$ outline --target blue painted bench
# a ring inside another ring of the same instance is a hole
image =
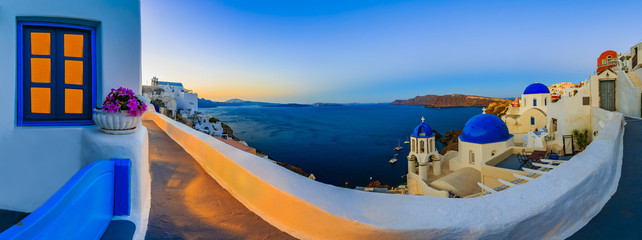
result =
[[[109,161],[97,161],[90,164],[79,171],[49,199],[40,207],[13,226],[0,234],[0,239],[18,240],[23,239],[99,239],[103,236],[110,225],[114,216],[128,216],[130,212],[130,197],[131,163],[129,159],[113,159]]]

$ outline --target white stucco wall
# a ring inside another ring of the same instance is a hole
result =
[[[117,216],[113,219],[122,220],[128,220],[136,224],[134,239],[143,239],[146,233],[151,203],[151,178],[149,170],[149,149],[148,130],[140,123],[134,133],[127,135],[116,135],[106,134],[101,131],[100,127],[96,126],[84,129],[82,136],[82,154],[83,166],[92,162],[102,160],[108,160],[114,158],[127,159],[131,160],[131,208],[129,216]]]
[[[531,108],[538,108],[542,110],[543,112],[547,112],[547,108],[551,103],[551,94],[549,93],[543,93],[541,94],[523,94],[521,99],[520,102],[520,109],[519,114],[522,115],[523,113]],[[537,106],[533,106],[533,99],[537,99]]]
[[[525,111],[516,119],[509,117],[504,117],[503,121],[504,120],[508,129],[510,134],[524,134],[530,131],[534,131],[538,128],[542,128],[546,127],[546,116],[547,116],[545,112],[539,108],[530,108]],[[531,125],[531,117],[534,118],[534,125]]]
[[[642,89],[633,85],[631,80],[624,71],[618,71],[616,82],[616,98],[617,96],[616,104],[617,110],[627,116],[636,117],[641,117],[641,99]],[[642,69],[639,68],[632,73],[636,75],[638,79],[642,79],[640,77],[642,74]]]
[[[591,111],[592,111],[591,126],[591,131],[593,132],[597,131],[598,136],[603,133],[605,132],[605,130],[608,126],[608,122],[612,120],[614,118],[622,115],[621,113],[604,110],[600,108],[592,108]]]
[[[591,107],[594,108],[599,108],[600,104],[599,93],[599,83],[598,76],[594,74],[589,76],[589,82],[586,86],[590,87],[589,88],[591,99],[590,97]]]
[[[195,93],[184,93],[185,103],[184,109],[192,109],[192,111],[198,111],[198,95]]]
[[[408,173],[407,178],[409,194],[416,195],[421,195],[437,197],[445,198],[449,198],[449,192],[442,190],[438,190],[429,186],[426,182],[422,180],[420,176],[414,173]]]
[[[458,147],[458,152],[459,156],[458,157],[459,163],[454,165],[450,165],[450,170],[456,171],[461,168],[473,166],[477,166],[481,162],[482,158],[481,153],[481,144],[475,144],[462,141],[460,137]],[[473,165],[470,164],[470,154],[471,150],[474,154],[474,161],[475,161]]]
[[[621,168],[623,127],[622,115],[615,113],[607,122],[602,132],[585,151],[548,173],[532,181],[498,193],[475,198],[456,199],[361,192],[333,186],[308,179],[254,155],[239,150],[159,114],[146,114],[146,118],[154,120],[164,131],[198,161],[208,173],[249,209],[278,228],[301,239],[533,239],[563,239],[577,231],[596,215],[616,190]]]
[[[599,108],[600,106],[599,83],[600,79],[604,79],[615,80],[616,102],[616,110],[627,116],[636,117],[642,117],[642,88],[635,86],[627,75],[631,74],[637,77],[637,79],[642,79],[642,69],[638,69],[633,72],[625,73],[624,71],[618,70],[615,74],[609,71],[604,71],[599,75],[591,75],[589,79],[589,84],[591,96],[591,107]],[[605,76],[608,72],[609,76]]]
[[[583,97],[590,97],[590,88],[588,84],[582,87],[575,96],[562,98],[549,106],[547,120],[549,131],[553,131],[552,126],[550,126],[552,119],[557,119],[557,131],[555,131],[555,137],[554,144],[558,145],[555,150],[563,146],[563,135],[571,135],[572,130],[577,129],[579,130],[584,129],[591,129],[591,105],[583,105]]]
[[[81,135],[84,130],[91,127],[73,126],[61,127],[55,126],[37,127],[17,126],[17,62],[17,18],[24,20],[33,20],[38,17],[40,21],[55,19],[59,22],[73,24],[80,20],[96,22],[97,50],[97,103],[102,103],[102,99],[110,90],[121,86],[130,88],[139,93],[141,89],[141,65],[140,2],[136,0],[96,0],[92,1],[64,0],[51,1],[47,0],[1,0],[0,6],[0,53],[0,83],[2,87],[0,91],[0,113],[0,151],[2,155],[0,162],[0,208],[20,211],[31,212],[43,203],[76,172],[86,164],[81,158]]]
[[[472,167],[480,171],[483,165],[486,161],[492,157],[492,153],[498,154],[505,151],[509,147],[514,145],[514,137],[512,137],[506,141],[491,143],[483,144],[479,144],[462,141],[460,137],[459,142],[459,152],[458,150],[459,157],[457,158],[459,162],[455,164],[449,165],[450,169],[451,170],[455,171],[465,167]],[[475,161],[474,165],[469,165],[470,157],[470,151],[474,152]]]
[[[635,45],[630,48],[631,60],[631,69],[634,70],[642,64],[642,42],[639,43]],[[637,57],[637,65],[635,66],[632,65],[632,61],[634,57]],[[637,48],[637,56],[634,56],[636,51]]]
[[[178,92],[177,95],[179,95],[175,98],[176,100],[176,109],[181,109],[186,110],[190,109],[193,111],[197,111],[198,109],[198,101],[197,94],[193,93],[183,92]]]

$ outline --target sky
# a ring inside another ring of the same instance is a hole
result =
[[[203,0],[142,0],[142,70],[143,84],[148,84],[155,75],[162,81],[179,82],[198,93],[199,97],[219,101],[237,98],[246,100],[288,103],[334,102],[339,103],[359,102],[363,103],[386,102],[431,94],[441,95],[454,93],[505,98],[520,96],[526,86],[537,81],[548,85],[560,82],[579,82],[587,79],[596,70],[597,58],[605,49],[628,54],[630,47],[642,40],[642,32],[635,27],[640,18],[633,9],[641,9],[642,1],[403,1],[381,0],[342,1],[324,0],[223,1]]]

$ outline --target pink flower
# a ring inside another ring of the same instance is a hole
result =
[[[119,109],[118,105],[113,104],[115,103],[110,102],[109,103],[103,106],[103,110],[104,110],[110,113],[116,113]]]
[[[138,110],[138,100],[137,102],[136,98],[132,98],[130,99],[129,99],[127,103],[127,107],[131,110]]]
[[[130,116],[134,116],[134,117],[139,115],[139,111],[136,109],[131,109],[129,110],[128,111],[128,115]]]
[[[147,106],[137,98],[131,89],[120,87],[117,89],[111,89],[111,92],[107,96],[103,104],[102,110],[108,112],[113,113],[122,111],[127,110],[128,115],[133,116],[138,116],[143,114],[146,110]]]

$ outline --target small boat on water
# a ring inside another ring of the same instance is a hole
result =
[[[404,144],[410,144],[409,138],[406,138],[408,139],[404,141]]]
[[[401,146],[400,147],[400,142],[398,138],[398,146],[394,148],[395,151],[399,151],[402,149],[404,148]]]
[[[398,160],[394,157],[388,161],[390,162],[388,163],[392,164],[396,163]]]

